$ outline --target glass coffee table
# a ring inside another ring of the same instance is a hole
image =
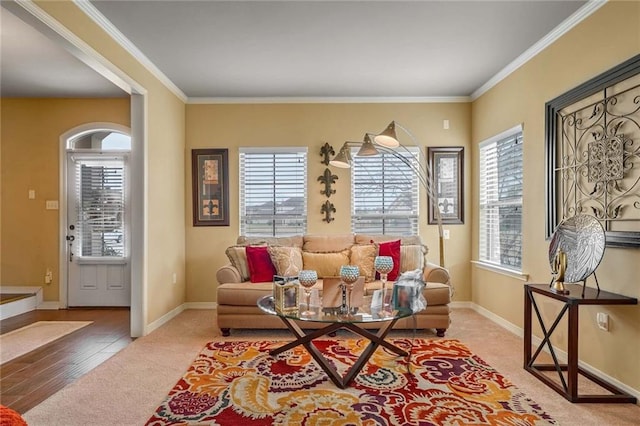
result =
[[[264,296],[258,300],[257,305],[265,313],[278,316],[295,336],[295,340],[280,347],[270,351],[270,355],[274,356],[298,346],[303,345],[318,364],[327,374],[334,384],[343,389],[347,387],[358,374],[378,347],[381,346],[398,355],[404,357],[410,355],[406,351],[384,340],[388,333],[399,319],[414,315],[410,310],[392,312],[383,317],[377,312],[365,312],[361,310],[353,315],[325,313],[320,308],[313,316],[301,316],[298,311],[287,313],[276,312],[273,296]],[[322,353],[312,344],[313,340],[343,328],[347,329],[365,338],[370,342],[351,368],[342,377]],[[326,327],[306,333],[295,321],[326,323]],[[361,327],[361,324],[379,323],[378,333],[373,333]]]

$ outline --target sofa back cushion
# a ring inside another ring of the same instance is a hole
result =
[[[303,251],[308,252],[320,253],[337,252],[350,248],[354,243],[354,236],[351,234],[341,235],[305,235],[303,238]]]
[[[301,235],[296,236],[282,237],[255,237],[239,236],[237,239],[237,245],[265,245],[282,246],[295,247],[302,248],[303,244],[303,239]]]
[[[401,245],[418,245],[422,244],[420,236],[415,235],[411,236],[398,236],[390,235],[368,234],[356,234],[354,237],[355,244],[368,244],[372,241],[375,243],[394,241],[399,239],[401,241]]]
[[[343,265],[348,265],[350,260],[349,257],[350,251],[347,249],[339,252],[325,253],[318,253],[302,251],[303,267],[305,269],[315,270],[319,278],[340,276],[340,267]]]

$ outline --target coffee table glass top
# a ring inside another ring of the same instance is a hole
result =
[[[382,322],[411,316],[414,313],[410,310],[393,311],[385,316],[380,314],[380,308],[371,310],[371,306],[367,306],[359,307],[356,313],[351,315],[323,311],[320,307],[315,307],[315,314],[311,316],[301,316],[300,312],[305,309],[299,309],[295,311],[283,313],[276,310],[275,307],[273,296],[269,295],[260,298],[257,303],[258,307],[263,311],[268,314],[296,320],[317,322],[334,323],[367,323]]]

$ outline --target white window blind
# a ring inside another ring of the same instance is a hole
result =
[[[240,234],[248,236],[283,236],[301,234],[306,233],[307,217],[307,198],[306,193],[307,171],[307,148],[302,148],[240,148]]]
[[[522,261],[522,132],[519,127],[509,135],[485,142],[480,147],[480,251],[479,255],[480,260],[514,270],[521,270]]]
[[[125,207],[125,165],[123,157],[111,159],[75,159],[76,187],[76,201],[78,205],[78,211],[76,236],[80,241],[80,255],[86,257],[125,257],[124,223]]]
[[[384,153],[374,156],[356,156],[354,151],[352,156],[353,160],[351,171],[352,187],[352,233],[361,233],[405,235],[417,235],[418,231],[419,182],[418,177],[406,162],[411,162],[417,166],[418,147],[411,147],[408,152],[398,152],[405,160],[389,153]]]

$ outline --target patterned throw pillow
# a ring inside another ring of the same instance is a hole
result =
[[[375,269],[374,264],[378,249],[377,245],[373,244],[367,244],[365,245],[353,245],[350,250],[350,264],[353,265],[359,266],[361,276],[365,277],[365,282],[370,282],[374,280],[375,276]]]
[[[303,264],[302,253],[299,247],[275,247],[271,246],[268,249],[272,262],[276,269],[277,274],[281,276],[294,276],[298,275],[299,271],[302,270]]]
[[[233,266],[238,270],[243,281],[248,281],[250,277],[247,260],[245,246],[229,246],[225,252],[232,266]]]
[[[340,275],[340,267],[349,264],[349,258],[350,250],[349,249],[338,252],[328,253],[322,253],[302,252],[303,262],[303,269],[307,269],[316,270],[319,278],[328,277],[335,277]]]
[[[400,273],[417,269],[423,269],[425,265],[425,256],[427,251],[425,246],[421,245],[402,245],[400,248]]]

